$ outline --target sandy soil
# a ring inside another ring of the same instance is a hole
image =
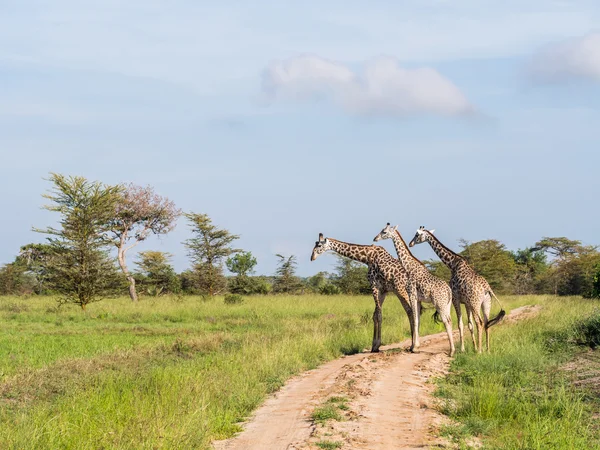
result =
[[[318,449],[317,443],[328,441],[341,443],[343,449],[405,449],[445,447],[450,445],[435,432],[443,423],[448,423],[448,419],[437,411],[436,402],[432,395],[435,386],[430,382],[433,378],[446,375],[449,365],[447,337],[445,333],[422,337],[420,352],[412,354],[405,350],[411,345],[409,340],[396,344],[382,347],[380,354],[360,353],[335,360],[289,380],[283,388],[267,400],[243,426],[244,430],[233,438],[212,443],[216,450],[266,449]],[[315,424],[311,419],[312,412],[327,402],[330,397],[342,397],[347,399],[345,409],[339,411],[345,420],[330,420],[323,424]],[[537,313],[538,307],[525,306],[514,310],[501,323],[492,329],[492,350],[494,345],[493,330],[504,322],[526,318]]]

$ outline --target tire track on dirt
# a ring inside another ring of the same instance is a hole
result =
[[[243,427],[243,431],[231,439],[213,442],[215,450],[278,449],[317,449],[316,443],[322,439],[344,443],[342,448],[375,449],[410,449],[448,444],[437,436],[435,430],[448,419],[436,410],[432,393],[434,386],[429,382],[431,378],[446,374],[450,363],[446,332],[422,337],[420,353],[409,353],[401,349],[410,346],[410,340],[387,346],[382,346],[380,354],[361,353],[337,359],[289,380],[282,389],[266,400]],[[331,421],[325,425],[315,425],[310,418],[312,411],[330,395],[345,395],[350,401],[345,421]],[[540,307],[525,306],[513,310],[504,320],[511,321],[535,315]]]

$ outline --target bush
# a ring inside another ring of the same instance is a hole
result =
[[[228,291],[234,294],[247,295],[251,293],[252,289],[252,283],[250,278],[246,277],[241,277],[237,276],[228,280],[227,287]]]
[[[365,295],[373,293],[367,276],[368,272],[368,268],[361,263],[352,260],[348,258],[339,256],[336,268],[336,275],[333,281],[342,293],[353,295]]]
[[[324,285],[319,289],[319,293],[323,295],[336,295],[341,293],[340,287],[339,289],[338,286],[329,283]]]
[[[272,289],[272,284],[268,282],[266,278],[260,277],[256,277],[254,283],[254,288],[253,293],[257,294],[266,295],[270,293]]]
[[[226,294],[224,298],[224,303],[229,305],[236,304],[240,304],[244,302],[244,298],[242,295],[236,294]]]
[[[600,346],[600,310],[596,312],[596,313],[589,317],[576,323],[574,329],[575,342],[580,345],[590,346],[593,349]]]
[[[600,298],[600,264],[596,266],[595,274],[593,278],[592,290],[591,294],[591,298]]]
[[[262,277],[238,277],[230,278],[228,282],[228,289],[231,293],[245,295],[260,294],[267,295],[270,291],[271,285]]]

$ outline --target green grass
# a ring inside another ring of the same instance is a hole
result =
[[[350,408],[347,406],[348,400],[346,397],[340,396],[333,396],[327,399],[327,403],[335,405],[338,409],[343,410],[347,410]]]
[[[349,409],[347,405],[348,401],[347,397],[337,396],[333,396],[328,398],[325,402],[314,410],[311,416],[312,420],[317,423],[324,423],[329,420],[336,420],[338,421],[344,419],[340,413],[340,410],[345,411]]]
[[[211,440],[229,437],[240,429],[239,424],[272,392],[278,389],[291,376],[342,355],[355,353],[371,346],[373,301],[370,297],[331,296],[247,297],[242,304],[225,304],[222,296],[205,301],[198,297],[145,299],[135,305],[125,298],[91,304],[86,313],[75,307],[65,306],[58,308],[52,298],[0,298],[0,448],[30,449],[45,448],[85,449],[110,448],[140,449],[179,448],[209,448]],[[409,329],[405,313],[395,298],[389,297],[385,303],[383,317],[383,343],[391,343],[407,338]],[[431,320],[431,309],[422,316],[421,335],[439,332],[444,328]],[[542,298],[515,297],[501,299],[511,307],[549,301]],[[504,346],[502,326],[492,331],[494,355]],[[339,412],[347,404],[340,399],[327,403]],[[468,361],[469,354],[458,361]]]
[[[318,447],[325,450],[334,450],[342,447],[342,443],[341,442],[333,441],[320,441],[316,443],[317,447]]]
[[[315,408],[311,416],[314,422],[319,423],[323,423],[329,420],[341,420],[342,418],[338,410],[337,405],[331,404],[326,404]]]
[[[585,449],[600,448],[598,428],[593,428],[592,410],[598,411],[598,404],[581,390],[575,388],[569,374],[563,369],[566,362],[573,359],[581,350],[581,343],[592,345],[599,329],[600,315],[596,316],[599,302],[575,298],[548,298],[543,301],[543,309],[538,317],[509,326],[500,326],[493,329],[492,353],[478,356],[471,353],[459,354],[452,363],[450,376],[439,381],[437,394],[445,400],[443,411],[457,421],[458,425],[446,427],[442,433],[463,444],[469,437],[478,436],[486,448],[503,449]]]
[[[222,296],[205,301],[198,297],[145,299],[136,305],[124,298],[91,304],[86,313],[73,306],[58,307],[52,298],[0,298],[0,448],[136,448],[208,448],[211,440],[229,437],[240,429],[239,425],[270,393],[278,389],[291,376],[342,355],[355,353],[371,346],[372,322],[373,301],[370,297],[324,296],[247,297],[242,304],[226,305]],[[383,343],[396,342],[409,336],[405,312],[394,298],[389,298],[384,307]],[[421,334],[441,331],[441,327],[424,314]]]

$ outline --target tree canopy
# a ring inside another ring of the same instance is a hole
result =
[[[194,265],[197,287],[201,291],[212,296],[224,290],[226,286],[226,281],[223,275],[223,262],[225,258],[242,250],[231,247],[232,243],[240,237],[231,233],[227,229],[222,229],[213,224],[211,218],[206,214],[192,213],[185,214],[194,236],[183,243],[188,248],[188,254]]]
[[[484,277],[495,291],[502,292],[508,292],[512,281],[516,272],[516,265],[512,254],[506,249],[505,245],[496,240],[490,239],[472,243],[465,240],[460,240],[460,245],[463,249],[460,253],[478,273]]]
[[[46,274],[46,281],[52,290],[60,294],[62,301],[77,304],[83,309],[89,304],[115,292],[118,288],[119,284],[116,278],[116,268],[108,252],[112,242],[107,238],[108,225],[122,192],[120,187],[110,186],[97,182],[91,182],[82,177],[69,177],[52,173],[50,180],[54,185],[49,193],[42,196],[51,202],[43,208],[60,214],[60,228],[49,227],[45,229],[33,229],[49,236],[44,263]]]
[[[171,254],[165,252],[148,250],[139,253],[136,263],[139,269],[138,274],[141,286],[145,289],[146,294],[157,296],[163,294],[178,294],[181,290],[181,282],[170,263]]]
[[[172,201],[155,193],[153,188],[149,186],[143,187],[132,184],[122,186],[119,200],[115,205],[114,213],[110,219],[110,231],[115,239],[115,244],[118,250],[117,259],[122,271],[129,283],[129,295],[133,302],[138,300],[135,284],[135,279],[129,272],[126,261],[127,252],[141,242],[147,239],[150,234],[163,235],[168,233],[175,227],[177,217],[182,213]]]
[[[287,257],[281,254],[276,254],[279,260],[275,276],[275,280],[273,284],[273,292],[276,293],[289,293],[287,294],[298,293],[302,288],[302,282],[296,275],[297,259],[295,255],[291,255]]]

